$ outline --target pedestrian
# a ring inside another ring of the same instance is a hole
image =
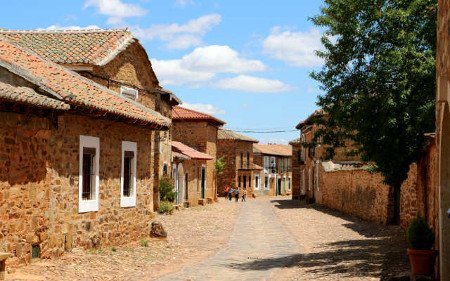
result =
[[[236,188],[235,191],[235,201],[238,202],[239,198],[239,188]]]
[[[234,190],[231,186],[228,191],[228,198],[230,202],[232,200],[232,196],[234,192]]]
[[[246,198],[247,192],[245,187],[242,192],[242,202],[245,202],[246,200]]]
[[[224,197],[227,198],[228,196],[228,192],[230,187],[227,185],[225,188],[224,193]]]

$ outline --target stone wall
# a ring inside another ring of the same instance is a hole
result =
[[[200,190],[200,174],[202,165],[206,165],[206,160],[188,160],[183,162],[184,172],[188,174],[188,201],[190,207],[198,205],[198,201],[201,197]]]
[[[10,265],[26,263],[31,259],[31,245],[40,245],[41,257],[46,258],[58,256],[74,247],[83,247],[88,248],[121,244],[136,240],[147,233],[150,220],[153,216],[152,185],[152,162],[151,131],[145,128],[109,121],[67,114],[59,117],[58,128],[50,125],[47,119],[26,116],[18,114],[1,112],[0,117],[0,137],[3,144],[0,148],[1,167],[0,180],[0,251],[12,252],[15,256],[7,261]],[[100,181],[99,212],[78,213],[79,135],[95,136],[100,138]],[[123,140],[137,142],[137,177],[136,190],[137,198],[135,207],[120,208],[121,144]]]
[[[436,143],[433,138],[430,138],[429,144],[423,152],[417,163],[411,164],[407,180],[402,184],[401,193],[400,224],[402,228],[407,229],[412,219],[418,213],[422,216],[426,217],[428,223],[436,234],[438,231],[438,209],[439,205],[438,201],[437,168],[438,163]]]
[[[214,162],[216,158],[217,150],[216,146],[217,138],[217,127],[207,122],[191,122],[174,120],[172,127],[172,137],[174,141],[179,141],[201,152],[207,153],[215,159],[206,161],[206,183],[205,198],[213,198],[215,189],[214,168]]]
[[[387,212],[389,192],[389,187],[382,183],[383,179],[381,175],[377,173],[369,173],[368,171],[361,169],[325,172],[321,164],[321,168],[319,189],[322,194],[322,204],[332,209],[338,210],[365,220],[383,224],[386,224],[388,215]]]

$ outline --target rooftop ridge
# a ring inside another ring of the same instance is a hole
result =
[[[121,31],[132,32],[127,28],[120,29],[122,28],[110,29],[95,28],[83,29],[57,29],[53,30],[41,29],[17,30],[11,29],[0,28],[0,32],[5,33],[82,33],[109,32],[114,32]]]

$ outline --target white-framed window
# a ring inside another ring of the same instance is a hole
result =
[[[129,87],[123,86],[121,86],[120,91],[121,95],[133,100],[137,100],[138,96],[138,90]]]
[[[276,157],[272,156],[270,158],[270,167],[271,173],[276,173]]]
[[[99,138],[90,136],[86,136],[80,135],[79,152],[79,204],[78,209],[79,213],[95,211],[99,211],[99,163],[100,147]]]
[[[254,181],[254,186],[255,190],[259,190],[260,188],[260,176],[259,174],[255,174]]]
[[[269,170],[269,158],[268,156],[264,156],[264,168],[265,170]]]
[[[121,183],[120,192],[121,190],[120,205],[122,207],[132,207],[136,206],[136,186],[137,156],[137,142],[122,141],[122,148],[121,179]]]

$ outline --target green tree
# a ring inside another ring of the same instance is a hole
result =
[[[222,174],[224,172],[226,165],[226,163],[224,159],[224,156],[221,157],[216,159],[214,163],[214,167],[215,187],[214,199],[217,199],[217,190],[218,182],[217,184],[218,179],[218,175]]]
[[[326,0],[320,14],[312,18],[313,23],[325,30],[322,40],[325,48],[317,54],[324,59],[324,65],[322,69],[310,75],[319,82],[325,93],[319,97],[318,105],[325,109],[328,116],[317,122],[325,125],[316,137],[333,147],[341,146],[345,139],[350,139],[359,144],[359,150],[364,160],[373,161],[394,193],[394,222],[398,223],[400,187],[407,176],[409,165],[416,160],[425,142],[424,132],[434,132],[436,23],[437,0]]]

